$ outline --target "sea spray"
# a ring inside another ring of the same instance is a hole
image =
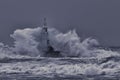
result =
[[[60,32],[54,28],[48,28],[49,37],[50,43],[54,49],[59,51],[61,52],[60,54],[64,57],[68,57],[72,56],[79,57],[104,57],[118,55],[120,54],[117,52],[109,51],[102,49],[98,49],[94,47],[99,45],[99,43],[96,39],[90,38],[84,39],[86,40],[81,41],[80,37],[78,36],[75,30],[67,31],[69,32],[65,33]],[[40,27],[36,27],[38,28],[31,28],[19,29],[15,30],[13,34],[9,35],[15,40],[13,46],[14,47],[10,47],[6,45],[5,46],[2,42],[0,49],[2,55],[2,53],[5,54],[5,53],[14,54],[28,56],[34,57],[41,56],[41,54],[44,54],[38,46],[39,44],[43,44],[40,41],[41,38],[40,37],[42,28]],[[6,47],[7,46],[7,49],[3,47]]]

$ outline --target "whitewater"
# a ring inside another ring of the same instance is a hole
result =
[[[97,40],[90,37],[82,41],[78,35],[77,34],[75,30],[72,30],[66,33],[59,32],[59,31],[53,28],[49,28],[48,30],[49,34],[49,38],[51,42],[51,45],[57,50],[61,51],[61,55],[64,57],[55,58],[42,56],[43,53],[41,52],[40,47],[38,49],[38,45],[42,44],[40,41],[41,26],[36,28],[31,28],[19,29],[15,30],[13,34],[9,35],[15,40],[13,46],[11,47],[8,45],[3,44],[5,43],[0,43],[0,79],[3,80],[91,80],[111,80],[109,79],[115,80],[119,80],[120,78],[120,54],[118,51],[114,51],[101,49],[94,47],[100,45],[100,44]],[[75,57],[69,57],[71,56],[77,56]]]

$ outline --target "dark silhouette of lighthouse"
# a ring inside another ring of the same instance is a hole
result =
[[[43,55],[41,56],[46,57],[61,57],[60,51],[55,51],[51,44],[50,43],[49,36],[47,22],[45,17],[44,20],[43,27],[42,27],[40,40],[41,42],[40,41],[41,45],[40,43],[41,47],[41,51],[43,52]]]

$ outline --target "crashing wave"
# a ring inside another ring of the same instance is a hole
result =
[[[102,49],[100,49],[94,47],[99,45],[99,43],[96,39],[90,38],[84,39],[86,40],[81,41],[80,37],[78,36],[75,30],[70,31],[66,33],[59,32],[59,31],[53,28],[48,28],[49,37],[50,43],[52,46],[56,51],[60,51],[62,56],[65,57],[75,56],[76,57],[96,57],[98,58],[103,57],[114,56],[119,55],[119,53],[114,51],[114,52],[109,50],[109,51]],[[38,49],[38,45],[43,43],[40,42],[41,30],[43,29],[40,27],[36,27],[38,28],[31,28],[19,29],[15,30],[13,34],[9,35],[15,40],[14,43],[13,47],[8,47],[10,46],[4,45],[2,42],[0,45],[0,53],[1,57],[8,57],[12,55],[12,56],[16,55],[27,56],[33,57],[42,56],[43,53],[39,47]]]
[[[42,28],[41,27],[35,28],[17,29],[13,34],[9,35],[15,40],[14,43],[13,47],[10,47],[1,43],[0,44],[0,74],[23,74],[36,75],[41,76],[39,75],[51,76],[53,73],[53,77],[57,75],[62,76],[70,75],[77,76],[84,75],[88,76],[103,75],[119,75],[120,66],[119,64],[120,60],[120,56],[119,52],[101,49],[96,48],[95,46],[99,45],[98,41],[96,39],[88,38],[82,41],[81,40],[79,36],[77,34],[75,30],[67,32],[68,33],[62,33],[53,28],[49,28],[48,30],[49,34],[50,43],[54,48],[57,52],[57,50],[62,52],[60,53],[64,56],[61,58],[49,58],[41,57],[42,53],[41,49],[38,49],[38,45],[41,44],[39,40],[40,40],[40,35]],[[77,56],[73,58],[71,58],[69,57],[72,56]]]

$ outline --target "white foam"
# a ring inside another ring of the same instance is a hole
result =
[[[96,39],[88,38],[82,41],[81,41],[79,36],[77,34],[75,30],[67,32],[68,33],[64,33],[60,32],[53,28],[49,28],[48,30],[49,34],[50,44],[55,48],[53,49],[61,51],[61,54],[65,57],[73,56],[80,57],[95,57],[100,58],[102,57],[117,56],[115,55],[119,56],[119,53],[117,52],[109,51],[102,49],[97,49],[93,47],[100,44],[99,43]],[[13,34],[9,35],[16,41],[14,41],[14,45],[13,46],[15,47],[10,47],[1,43],[0,52],[1,57],[8,57],[12,55],[13,56],[17,54],[17,55],[34,57],[41,56],[42,53],[40,49],[38,49],[38,45],[42,43],[40,43],[41,27],[37,27],[39,28],[31,28],[19,29],[15,30]]]
[[[64,65],[60,65],[53,62],[55,61],[53,61],[49,63],[36,62],[32,61],[33,62],[22,62],[12,63],[8,63],[0,64],[0,73],[16,73],[14,72],[19,73],[32,74],[36,75],[51,74],[55,74],[70,75],[78,75],[82,74],[87,75],[102,75],[100,74],[109,75],[115,75],[118,71],[119,73],[120,67],[120,66],[118,62],[108,62],[103,64],[99,64],[99,65],[95,63],[94,64],[90,63],[86,64],[82,63],[72,64],[65,63]]]

